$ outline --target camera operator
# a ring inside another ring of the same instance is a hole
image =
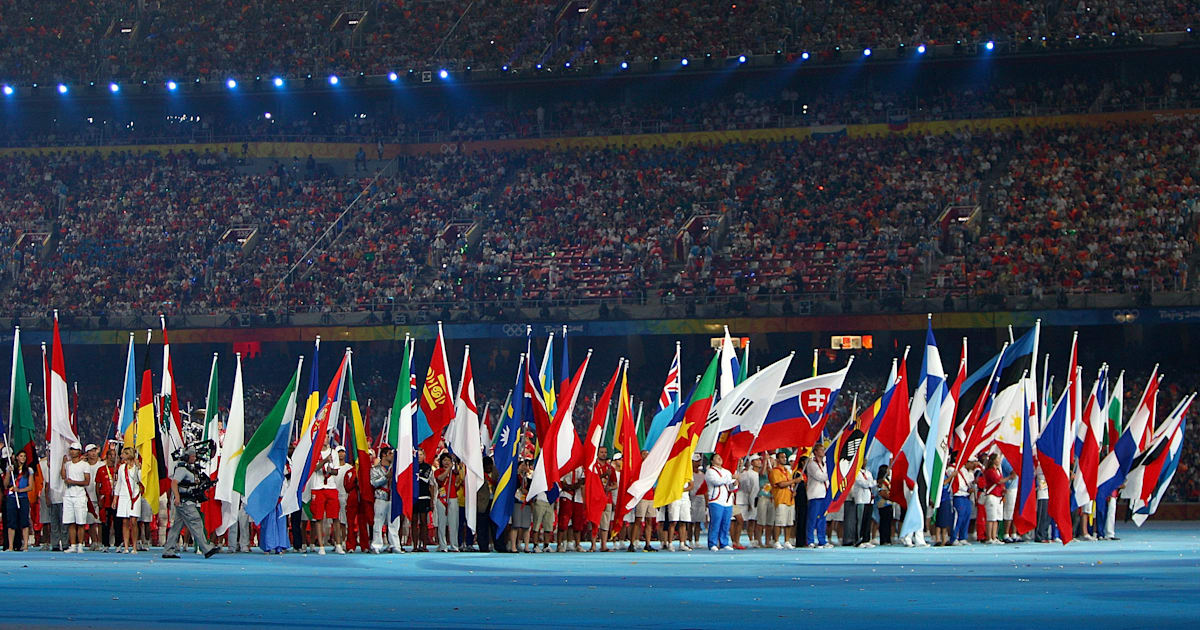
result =
[[[167,535],[162,558],[178,558],[178,544],[182,529],[185,525],[207,559],[218,552],[218,548],[207,540],[199,507],[205,498],[206,485],[201,479],[207,479],[197,465],[197,446],[190,446],[184,450],[182,459],[178,461],[171,475],[171,499],[177,510],[176,517]]]

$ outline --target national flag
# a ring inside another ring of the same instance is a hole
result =
[[[352,466],[358,486],[359,497],[363,500],[373,500],[373,491],[370,481],[370,469],[372,465],[367,424],[357,398],[354,384],[352,355],[347,367],[347,377],[348,399],[350,411],[347,427],[348,431],[346,436],[347,463]]]
[[[614,508],[614,522],[619,523],[623,521],[624,516],[630,509],[624,500],[632,484],[638,477],[642,462],[641,452],[637,443],[628,393],[628,381],[627,376],[628,362],[622,368],[622,378],[616,413],[615,444],[622,455],[617,495],[618,499]]]
[[[489,445],[492,452],[494,453],[494,448],[497,443],[502,429],[504,425],[504,413],[509,407],[512,401],[512,390],[510,389],[507,394],[504,402],[501,406],[499,415],[497,420],[493,426],[490,436]]]
[[[464,489],[465,497],[466,524],[472,532],[476,531],[477,495],[479,488],[485,483],[479,429],[479,418],[468,344],[464,349],[463,367],[456,407],[455,415],[448,427],[446,441],[450,450],[462,463],[465,469]]]
[[[313,358],[310,366],[309,383],[307,394],[304,398],[304,409],[301,416],[301,421],[297,428],[301,436],[310,430],[310,425],[320,408],[321,404],[319,374],[319,358],[320,336],[315,336]]]
[[[894,383],[889,387],[894,390],[884,412],[868,433],[868,449],[866,457],[869,469],[875,469],[879,462],[887,462],[893,460],[898,456],[908,429],[911,402],[907,377],[907,357],[910,349],[906,347],[905,351],[901,358]],[[890,488],[892,500],[898,503],[904,500],[902,486],[895,484],[894,479]]]
[[[1124,371],[1122,371],[1110,391],[1108,399],[1105,404],[1106,424],[1104,433],[1103,444],[1106,453],[1110,451],[1117,441],[1124,427],[1123,412]]]
[[[699,382],[695,387],[686,406],[682,409],[678,433],[662,471],[659,475],[654,498],[654,507],[663,507],[677,500],[682,496],[684,487],[692,477],[692,457],[700,432],[710,413],[715,393],[718,367],[715,356]]]
[[[210,440],[215,444],[219,444],[220,429],[219,414],[218,379],[218,370],[217,366],[218,354],[214,352],[210,372],[210,376],[202,425],[203,429],[202,440],[206,441]],[[206,465],[205,472],[210,476],[217,472],[217,462],[210,460]]]
[[[531,328],[527,327],[526,369],[523,393],[523,399],[528,408],[528,412],[525,422],[532,422],[535,432],[535,439],[539,449],[549,431],[549,426],[552,419],[544,397],[544,393],[539,380],[534,377]]]
[[[329,433],[329,423],[339,417],[341,400],[349,358],[349,348],[327,390],[321,406],[309,427],[301,437],[289,460],[291,474],[282,498],[281,508],[284,515],[297,511],[304,502],[303,497],[311,475],[320,459]]]
[[[853,408],[851,414],[826,451],[826,470],[830,472],[830,484],[827,490],[827,495],[831,500],[826,510],[827,514],[835,513],[842,508],[857,475],[857,470],[852,465],[862,444],[863,434],[856,424],[857,410]]]
[[[1140,491],[1130,490],[1127,494],[1130,498],[1131,519],[1140,527],[1149,516],[1154,514],[1180,463],[1186,422],[1187,410],[1196,397],[1194,393],[1183,400],[1164,424],[1156,444],[1147,450],[1141,462],[1136,462],[1126,489],[1141,485]],[[1141,479],[1135,480],[1138,475]]]
[[[794,352],[738,384],[712,407],[709,420],[696,445],[696,452],[709,453],[716,451],[718,434],[735,428],[753,435],[760,433],[763,424],[780,391],[780,386],[794,357]],[[730,451],[731,464],[741,458]],[[728,438],[724,443],[729,444]]]
[[[721,355],[718,396],[723,397],[729,394],[736,385],[737,379],[742,370],[739,364],[729,331],[728,326],[725,326],[721,350]]]
[[[1099,467],[1100,437],[1105,419],[1103,405],[1107,397],[1107,366],[1103,364],[1083,407],[1081,420],[1076,426],[1074,444],[1074,457],[1076,463],[1072,479],[1073,497],[1073,508],[1088,504],[1096,499],[1098,467]]]
[[[853,362],[852,358],[842,370],[802,380],[780,387],[757,433],[736,427],[730,431],[727,447],[736,460],[748,453],[791,447],[805,448],[811,446],[822,433],[825,423],[835,406],[840,389]]]
[[[547,491],[557,485],[563,472],[572,470],[581,465],[583,458],[583,451],[574,427],[573,411],[591,356],[590,350],[584,361],[577,370],[575,376],[561,393],[563,397],[559,402],[549,433],[537,460],[528,492],[532,495]]]
[[[740,363],[740,371],[736,381],[737,384],[744,382],[748,377],[749,354],[750,346],[750,341],[748,337],[744,339],[743,354]]]
[[[162,490],[160,486],[160,472],[158,468],[159,457],[156,452],[156,425],[151,371],[147,364],[143,372],[135,424],[135,446],[141,457],[141,480],[144,488],[143,495],[150,507],[153,514],[157,514],[159,509],[159,500]]]
[[[46,404],[48,423],[47,430],[50,458],[50,486],[59,497],[66,489],[65,481],[62,477],[62,465],[70,444],[79,440],[72,428],[70,420],[69,397],[57,311],[54,315],[50,370],[48,376],[48,393]],[[157,504],[157,494],[153,502]],[[151,422],[154,417],[151,411]],[[147,468],[143,464],[143,471]]]
[[[224,534],[237,520],[243,497],[234,490],[235,476],[244,452],[245,408],[241,358],[241,354],[237,352],[232,396],[223,439],[220,447],[215,498],[222,503],[222,522],[215,530],[218,536]]]
[[[910,412],[910,432],[892,470],[892,484],[894,489],[899,471],[906,470],[904,492],[907,509],[899,531],[902,537],[923,531],[928,510],[934,452],[937,446],[934,440],[929,439],[930,435],[937,436],[940,432],[941,408],[947,394],[946,377],[938,348],[933,334],[930,316],[927,322],[926,346],[923,359],[921,380],[918,385]]]
[[[593,407],[591,420],[585,436],[584,450],[585,472],[585,483],[584,494],[587,519],[597,529],[608,501],[608,493],[596,469],[598,462],[598,451],[600,447],[608,409],[618,376],[621,372],[621,361],[617,367],[601,396]]]
[[[1148,506],[1169,458],[1172,437],[1181,430],[1181,426],[1194,395],[1189,395],[1180,401],[1155,432],[1148,446],[1133,459],[1124,487],[1120,492],[1121,497],[1129,499],[1131,512],[1134,517],[1140,516],[1138,526],[1149,516]],[[1138,514],[1138,509],[1142,509],[1142,514]]]
[[[245,497],[245,510],[253,522],[260,523],[273,513],[281,498],[285,479],[287,455],[297,408],[297,392],[304,358],[300,357],[293,375],[276,403],[247,443],[235,471],[233,490]]]
[[[670,422],[679,406],[679,400],[681,395],[680,370],[680,342],[676,341],[675,353],[667,374],[666,381],[660,394],[656,413],[653,415],[643,443],[650,445],[655,444],[664,427]]]
[[[1154,422],[1153,411],[1159,385],[1158,366],[1155,365],[1139,403],[1111,450],[1100,463],[1097,475],[1097,500],[1107,500],[1124,483],[1132,465],[1134,459],[1142,449],[1140,447],[1141,437]]]
[[[450,381],[449,366],[446,356],[444,337],[441,322],[439,322],[437,338],[418,401],[417,429],[414,440],[422,451],[426,462],[432,464],[436,459],[444,431],[454,417],[453,387]]]
[[[389,425],[387,431],[387,443],[394,448],[391,490],[390,520],[394,520],[402,514],[407,518],[412,518],[416,476],[414,467],[420,464],[415,460],[414,447],[414,406],[412,396],[415,384],[411,364],[412,353],[415,342],[406,335],[403,358],[397,382],[393,405],[389,415]]]
[[[1022,443],[1020,464],[1018,470],[1018,490],[1013,520],[1016,534],[1022,535],[1032,530],[1036,525],[1036,473],[1034,461],[1033,426],[1038,413],[1036,394],[1031,381],[1027,380],[1023,401],[1026,413],[1022,428]]]
[[[1036,389],[1035,361],[1040,327],[1039,321],[1033,329],[1009,346],[1002,361],[996,393],[989,416],[989,421],[995,426],[992,439],[1001,453],[1010,464],[1020,461],[1020,452],[1022,440],[1022,424],[1026,414],[1023,403],[1024,389],[1023,378],[1032,380]],[[1074,431],[1071,408],[1068,407],[1068,432],[1073,435]],[[981,450],[987,449],[988,441],[983,441]],[[988,432],[984,425],[984,435]]]
[[[510,394],[509,401],[505,406],[499,428],[499,434],[494,449],[494,456],[497,478],[496,487],[490,512],[490,517],[496,526],[496,536],[499,537],[509,523],[514,505],[515,494],[520,482],[517,478],[517,470],[520,460],[519,451],[521,444],[521,427],[525,420],[523,396]],[[513,392],[521,392],[524,388],[527,369],[526,365],[527,355],[521,354],[519,361]]]
[[[553,418],[557,408],[553,350],[554,342],[554,333],[550,332],[548,338],[537,378],[538,385],[549,416]],[[545,439],[543,435],[538,437]]]
[[[20,341],[20,328],[15,326],[14,333],[12,367],[10,381],[10,402],[8,416],[10,421],[11,447],[13,455],[24,451],[31,468],[37,468],[35,446],[36,430],[32,416],[31,404]]]
[[[967,377],[967,339],[963,337],[959,367],[953,384],[943,401],[933,455],[933,461],[930,469],[929,504],[932,510],[936,510],[941,505],[942,495],[941,491],[950,457],[950,446],[954,424],[954,419],[961,394],[961,388]]]
[[[116,435],[122,438],[125,447],[133,447],[135,443],[134,428],[138,404],[138,381],[134,356],[134,333],[130,332],[129,337],[129,342],[122,394],[119,405],[119,412]]]
[[[1060,398],[1036,442],[1038,462],[1045,478],[1049,496],[1048,513],[1060,530],[1060,536],[1064,545],[1072,541],[1072,526],[1070,500],[1071,493],[1069,476],[1070,454],[1073,435],[1071,431],[1069,415],[1069,396],[1065,395]]]
[[[165,321],[165,316],[160,315],[160,319],[163,336],[163,370],[160,393],[162,414],[167,421],[167,440],[164,451],[168,453],[173,453],[184,446],[184,439],[181,419],[173,374],[173,367],[170,355],[170,349]]]
[[[861,436],[856,446],[854,442],[855,434],[851,433],[847,442],[853,448],[853,452],[847,451],[847,458],[850,464],[843,477],[846,489],[852,486],[864,464],[868,445],[867,434],[876,418],[880,417],[889,399],[890,394],[886,393],[860,413],[852,414],[850,423]],[[850,493],[844,491],[834,496],[827,513],[836,513],[842,506]]]

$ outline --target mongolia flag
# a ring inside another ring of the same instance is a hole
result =
[[[604,391],[593,408],[591,420],[585,438],[584,450],[585,472],[585,487],[584,491],[587,520],[597,529],[605,508],[608,503],[608,492],[604,486],[604,481],[599,475],[596,469],[598,464],[598,450],[601,444],[608,409],[618,376],[620,375],[621,367],[620,362]]]
[[[438,448],[444,431],[454,417],[454,405],[442,326],[439,321],[437,339],[423,385],[418,404],[419,411],[415,441],[422,450],[425,461],[432,464],[438,455]]]
[[[303,496],[308,482],[325,446],[331,420],[339,415],[341,399],[350,353],[348,349],[328,389],[322,405],[307,431],[303,433],[289,461],[292,474],[283,495],[281,508],[284,515],[290,514],[298,510],[305,501]]]
[[[820,437],[827,419],[832,411],[851,364],[841,370],[806,379],[780,387],[757,435],[737,428],[732,430],[728,439],[730,452],[739,457],[747,453],[790,447],[809,447]]]
[[[684,486],[692,477],[692,457],[697,441],[711,410],[717,378],[717,361],[715,356],[693,391],[687,405],[682,412],[677,436],[666,462],[658,478],[654,500],[654,507],[663,507],[681,498]]]
[[[415,388],[414,376],[411,369],[411,359],[414,342],[406,335],[403,358],[400,372],[398,376],[394,400],[386,430],[386,443],[394,448],[390,513],[389,521],[394,521],[402,514],[410,520],[412,516],[415,480],[414,465],[419,465],[414,456],[414,409],[412,392]]]
[[[1038,461],[1046,480],[1049,497],[1049,515],[1059,528],[1061,539],[1064,545],[1072,541],[1071,496],[1069,472],[1072,441],[1073,436],[1069,420],[1069,396],[1061,396],[1036,442]]]
[[[1156,365],[1148,382],[1137,408],[1128,421],[1112,449],[1100,464],[1098,472],[1097,499],[1107,500],[1125,481],[1134,459],[1140,451],[1141,438],[1153,424],[1153,413],[1159,382]]]
[[[511,395],[501,418],[498,437],[494,449],[495,466],[497,477],[496,487],[489,515],[496,526],[496,536],[499,537],[505,530],[510,521],[517,490],[520,485],[518,477],[519,451],[521,444],[521,427],[525,420],[523,395]],[[522,391],[525,381],[527,369],[526,365],[527,355],[521,354],[514,387],[514,393]]]
[[[287,456],[297,404],[296,396],[303,360],[301,356],[294,373],[282,395],[247,443],[237,466],[232,489],[245,497],[245,510],[253,522],[261,523],[272,514],[279,503],[284,484]]]

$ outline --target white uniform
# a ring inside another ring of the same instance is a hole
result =
[[[117,498],[116,515],[119,518],[139,517],[141,507],[140,472],[136,464],[121,464],[114,480],[114,491]]]
[[[63,497],[63,524],[85,525],[88,523],[87,492],[85,486],[75,485],[67,485]],[[82,482],[89,473],[89,464],[82,459],[77,462],[68,462],[65,467],[66,478],[75,482]]]

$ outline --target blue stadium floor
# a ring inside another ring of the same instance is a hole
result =
[[[1149,523],[1142,529],[1119,525],[1120,541],[1074,543],[1069,546],[1032,544],[919,549],[896,548],[729,552],[500,555],[494,554],[312,555],[219,555],[207,561],[193,554],[169,562],[150,552],[134,556],[94,553],[78,556],[40,552],[0,554],[0,587],[5,603],[0,626],[138,627],[147,624],[173,627],[262,626],[348,628],[408,625],[443,627],[585,626],[604,627],[776,627],[831,623],[846,627],[955,627],[966,622],[992,628],[1194,627],[1200,615],[1200,523]]]

